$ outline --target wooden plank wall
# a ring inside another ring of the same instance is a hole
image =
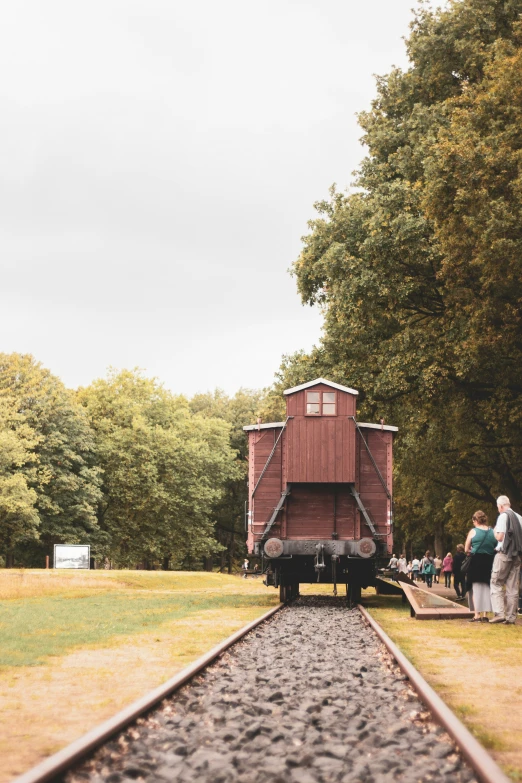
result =
[[[331,539],[334,528],[334,495],[336,498],[335,504],[336,529],[339,539],[351,539],[355,537],[357,531],[356,508],[354,499],[346,485],[322,484],[293,484],[290,497],[287,502],[287,509],[285,531],[285,537],[297,540],[306,539]]]
[[[330,387],[320,384],[287,397],[287,415],[294,417],[289,420],[285,434],[287,473],[288,483],[300,482],[313,483],[355,482],[355,425],[353,419],[346,418],[355,414],[355,396],[336,390],[337,416],[306,416],[306,391],[333,391]]]

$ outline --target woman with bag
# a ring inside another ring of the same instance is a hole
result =
[[[476,511],[472,519],[474,527],[468,534],[465,545],[465,551],[468,557],[460,570],[466,572],[467,584],[471,586],[471,592],[470,609],[474,609],[474,616],[470,622],[489,622],[486,613],[492,611],[490,595],[490,582],[495,550],[497,542],[492,529],[488,526],[488,519],[484,511]]]
[[[424,556],[421,561],[421,572],[424,576],[427,587],[431,589],[432,585],[433,576],[435,573],[435,568],[434,564],[433,559],[430,554],[430,550],[427,550]]]

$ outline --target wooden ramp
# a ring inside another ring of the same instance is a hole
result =
[[[397,580],[384,577],[377,577],[376,590],[378,594],[397,594],[401,592],[410,605],[410,615],[420,620],[443,619],[470,619],[474,614],[468,608],[434,593],[419,587],[406,577]]]

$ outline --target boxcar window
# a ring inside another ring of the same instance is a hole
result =
[[[307,392],[306,401],[307,402],[306,409],[306,413],[309,415],[320,415],[320,392]]]
[[[323,392],[322,399],[323,404],[322,409],[323,415],[336,415],[336,397],[335,392]]]

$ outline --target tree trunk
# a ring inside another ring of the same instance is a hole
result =
[[[435,550],[434,554],[438,555],[439,557],[443,557],[443,551],[444,545],[443,536],[444,532],[442,528],[435,531],[434,538],[434,550]]]
[[[13,568],[14,566],[14,554],[12,551],[8,551],[5,558],[6,562],[6,568]]]
[[[204,564],[205,570],[210,573],[213,569],[213,558],[214,557],[210,556],[204,558]]]
[[[235,538],[234,533],[232,533],[230,542],[227,553],[228,557],[228,575],[232,574],[233,565],[233,561],[235,545]]]
[[[170,566],[170,556],[165,556],[163,559],[162,568],[164,571],[168,571]]]

